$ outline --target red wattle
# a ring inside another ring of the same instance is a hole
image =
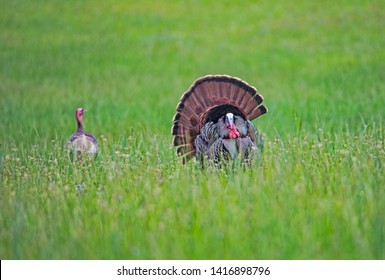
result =
[[[229,137],[234,139],[239,137],[240,135],[240,134],[237,130],[236,126],[234,125],[228,130],[230,130],[229,133]]]

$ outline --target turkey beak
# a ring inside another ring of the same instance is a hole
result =
[[[234,123],[233,118],[226,116],[225,122],[227,127],[227,128],[231,129],[234,125]]]
[[[234,123],[232,119],[230,119],[229,122],[229,127],[231,130],[234,126]]]

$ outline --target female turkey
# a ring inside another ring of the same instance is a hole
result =
[[[263,146],[263,139],[251,121],[267,112],[267,108],[261,104],[264,98],[258,93],[256,89],[245,82],[237,78],[225,75],[208,75],[195,81],[188,91],[184,93],[177,107],[177,112],[174,117],[172,130],[173,140],[173,144],[178,147],[177,154],[183,157],[183,163],[194,157],[203,164],[205,159],[218,163],[222,160],[238,159],[249,163],[260,153]]]
[[[91,156],[96,156],[98,152],[98,144],[96,138],[91,134],[85,132],[83,125],[83,114],[87,111],[82,108],[78,108],[75,112],[75,116],[77,123],[77,130],[70,138],[68,142],[68,146],[71,152],[73,152],[76,156],[80,156],[81,154],[85,153]]]

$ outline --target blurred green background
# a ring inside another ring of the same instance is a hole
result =
[[[381,1],[65,1],[25,1],[13,0],[0,2],[0,146],[1,171],[0,258],[5,259],[79,259],[129,258],[142,259],[244,259],[265,258],[282,259],[363,258],[376,259],[385,257],[384,226],[384,143],[385,69],[385,3]],[[264,97],[269,113],[254,122],[265,136],[266,148],[263,167],[229,173],[218,171],[201,172],[194,162],[181,166],[171,145],[172,118],[181,96],[196,79],[207,74],[225,74],[239,77],[255,87]],[[78,107],[86,108],[85,129],[97,136],[101,150],[97,160],[80,165],[68,160],[64,149],[66,141],[76,128],[73,111]]]

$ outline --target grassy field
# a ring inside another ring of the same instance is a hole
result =
[[[385,259],[385,35],[384,1],[251,1],[38,1],[4,0],[0,5],[0,259]],[[201,171],[194,160],[183,166],[171,145],[171,125],[176,106],[181,96],[196,79],[207,74],[226,74],[236,76],[255,86],[264,97],[270,112],[253,122],[266,137],[262,166],[231,172],[211,170]],[[76,128],[74,110],[78,107],[86,107],[85,128],[96,136],[100,145],[100,154],[96,160],[72,162],[65,151],[65,144]]]

